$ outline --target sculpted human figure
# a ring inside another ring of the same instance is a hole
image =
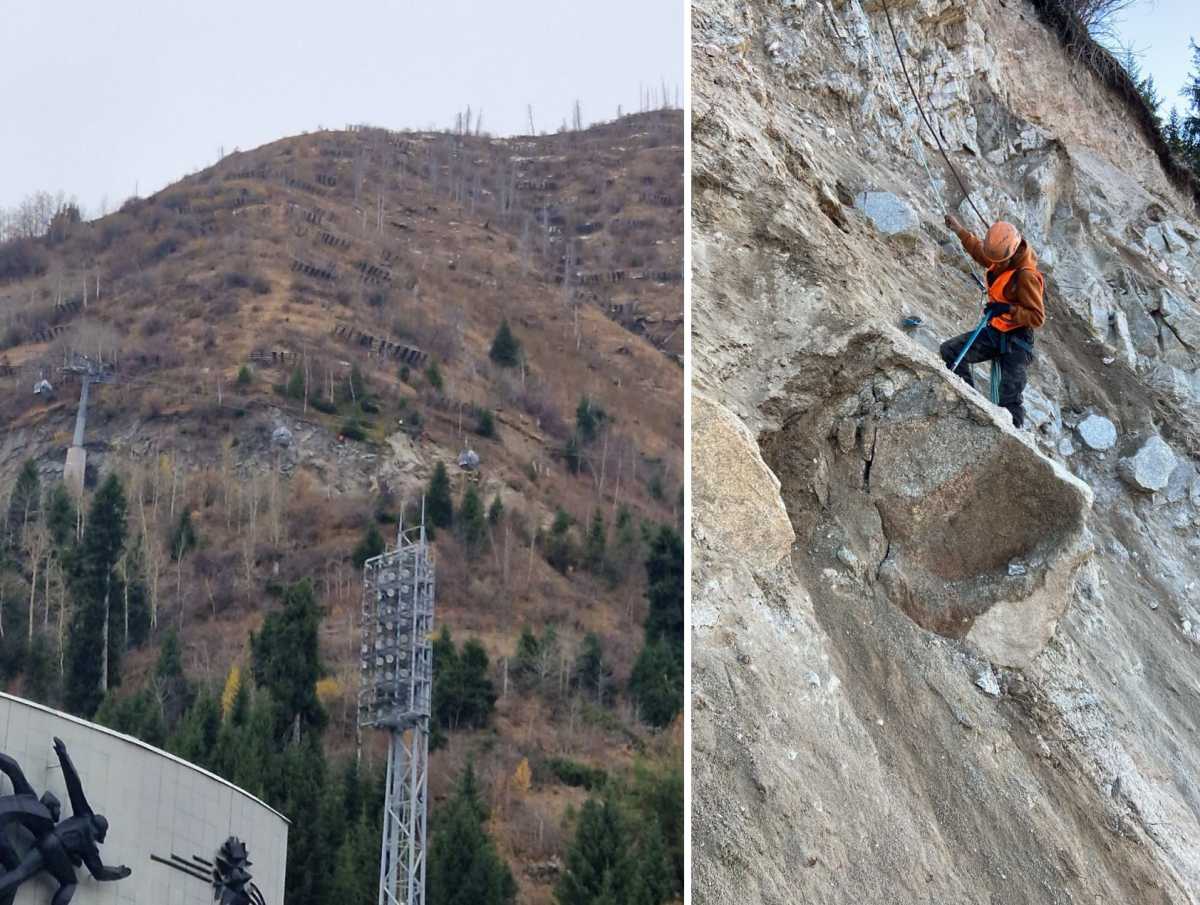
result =
[[[80,778],[61,739],[54,738],[54,749],[61,765],[71,804],[72,816],[60,822],[61,808],[56,798],[48,792],[39,799],[16,762],[5,755],[0,755],[0,770],[9,776],[15,795],[0,798],[0,862],[6,870],[0,877],[0,905],[8,905],[22,883],[44,870],[60,884],[51,901],[51,905],[69,905],[78,883],[76,868],[84,866],[97,881],[115,881],[129,876],[132,870],[125,866],[105,866],[98,848],[106,839],[108,821],[101,815],[95,814],[84,796]],[[22,828],[31,838],[33,842],[23,856],[18,854],[9,834],[10,827]]]

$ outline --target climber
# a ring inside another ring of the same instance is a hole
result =
[[[964,248],[975,261],[987,268],[987,303],[984,310],[989,322],[972,344],[955,372],[969,385],[974,387],[971,371],[972,364],[999,359],[1000,368],[999,405],[1010,412],[1015,427],[1021,428],[1024,423],[1022,396],[1026,381],[1026,369],[1033,359],[1034,343],[1033,330],[1042,326],[1045,319],[1043,300],[1045,280],[1038,268],[1034,252],[1012,224],[1002,221],[993,224],[981,242],[953,214],[947,214],[944,222],[958,237]],[[940,353],[947,366],[951,366],[971,338],[971,332],[946,340],[940,347]]]

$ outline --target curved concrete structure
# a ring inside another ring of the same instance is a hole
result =
[[[211,905],[215,894],[208,877],[218,849],[232,835],[247,844],[254,882],[266,905],[283,904],[288,820],[255,797],[207,771],[131,737],[20,698],[0,693],[0,751],[16,760],[38,794],[49,790],[62,802],[63,820],[71,815],[70,799],[52,743],[55,736],[64,740],[91,808],[108,819],[109,831],[100,852],[106,866],[127,865],[134,871],[126,880],[96,882],[84,868],[78,869],[79,885],[71,905]],[[44,873],[21,886],[12,905],[48,905],[58,885]],[[9,780],[0,775],[0,797],[13,794]]]

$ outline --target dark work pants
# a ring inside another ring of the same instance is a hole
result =
[[[977,337],[955,372],[970,386],[974,388],[970,365],[1000,359],[1001,376],[999,405],[1011,413],[1015,427],[1020,428],[1025,424],[1022,397],[1027,378],[1027,369],[1032,360],[1033,332],[1029,327],[1008,332],[1007,337],[989,324]],[[949,368],[972,335],[968,332],[945,341],[940,348],[940,354]]]

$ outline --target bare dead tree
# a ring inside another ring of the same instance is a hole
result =
[[[28,607],[28,642],[32,643],[35,620],[35,603],[39,568],[47,557],[50,546],[50,535],[44,521],[40,519],[31,525],[27,525],[22,535],[23,546],[31,566],[30,596]]]
[[[1117,38],[1114,20],[1118,14],[1134,4],[1138,0],[1065,0],[1064,5],[1077,16],[1091,37],[1099,43],[1112,48]]]

